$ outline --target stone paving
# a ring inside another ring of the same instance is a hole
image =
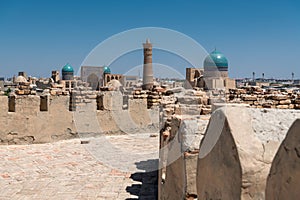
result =
[[[156,169],[158,156],[158,137],[150,137],[150,134],[141,134],[137,135],[130,135],[108,136],[96,138],[86,138],[61,141],[54,143],[26,145],[7,145],[0,146],[0,186],[1,190],[0,195],[0,200],[17,199],[94,199],[156,199],[157,191],[157,173]]]

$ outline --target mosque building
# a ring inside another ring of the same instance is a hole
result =
[[[61,71],[62,75],[62,80],[60,81],[62,85],[63,85],[66,90],[71,91],[76,85],[76,80],[74,78],[74,70],[72,66],[68,63],[64,66],[63,67]],[[51,73],[54,75],[54,72]]]
[[[122,79],[123,75],[119,74],[112,74],[110,69],[109,67],[104,65],[105,66],[81,66],[81,80],[90,84],[88,85],[93,89],[91,90],[96,90],[100,87],[108,86],[106,85],[112,80],[116,80],[120,81]]]
[[[113,80],[115,80],[121,82],[122,82],[123,76],[122,74],[112,74],[110,68],[108,66],[104,66],[103,75],[104,78],[102,79],[104,79],[103,86],[108,86],[108,83]]]
[[[74,78],[74,71],[73,67],[69,64],[66,64],[62,69],[62,80],[73,80]]]
[[[228,77],[228,61],[226,57],[219,51],[215,50],[210,53],[204,60],[203,64],[203,68],[187,68],[186,71],[186,79],[191,87],[196,87],[203,88],[207,90],[220,89],[228,89],[235,88],[235,80]]]

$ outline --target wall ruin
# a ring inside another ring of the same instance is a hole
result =
[[[160,141],[160,160],[161,164],[159,174],[159,199],[255,199],[279,199],[284,199],[297,199],[298,173],[300,164],[297,153],[299,141],[298,135],[300,130],[299,126],[300,120],[298,120],[292,125],[294,121],[300,117],[300,111],[292,109],[262,109],[252,108],[244,104],[226,104],[215,104],[211,107],[213,112],[208,126],[204,123],[205,115],[201,116],[192,114],[180,116],[170,113],[166,120],[162,120],[167,127],[162,127]],[[201,127],[205,129],[199,136],[199,131]],[[186,97],[187,101],[191,97]],[[171,112],[163,112],[166,114]]]

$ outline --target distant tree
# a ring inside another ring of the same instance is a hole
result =
[[[10,92],[11,94],[11,89],[9,87],[5,92],[4,94],[7,96],[9,96]]]

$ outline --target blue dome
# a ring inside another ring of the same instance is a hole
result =
[[[220,52],[215,50],[212,52],[205,58],[204,63],[204,68],[207,67],[216,67],[220,68],[225,67],[223,68],[228,68],[228,62],[227,58]]]
[[[68,64],[67,64],[62,68],[62,72],[74,72],[74,70],[72,66]]]
[[[108,66],[104,66],[104,68],[103,73],[106,74],[111,74],[111,71],[109,67]]]

